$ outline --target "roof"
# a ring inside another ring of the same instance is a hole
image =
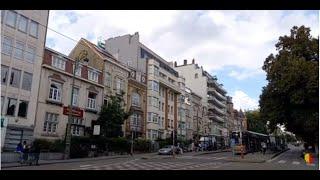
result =
[[[84,41],[93,49],[104,59],[108,59],[110,63],[110,59],[112,63],[116,64],[122,68],[128,70],[126,71],[130,71],[123,63],[118,60],[110,53],[107,50],[103,49],[102,49],[93,43],[83,38],[80,39]]]

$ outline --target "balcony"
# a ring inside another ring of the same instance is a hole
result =
[[[227,100],[226,96],[225,96],[220,93],[216,91],[214,87],[208,87],[208,94],[212,94],[216,97],[222,101],[226,101]]]
[[[216,97],[209,96],[208,98],[208,102],[211,103],[212,102],[221,108],[226,108],[226,104],[223,103],[215,98]]]
[[[211,113],[209,114],[208,115],[209,118],[221,123],[224,123],[226,121],[221,117],[216,115],[216,114]]]

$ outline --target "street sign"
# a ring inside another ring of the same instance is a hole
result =
[[[77,108],[73,107],[72,112],[72,116],[79,117],[81,117],[82,119],[83,115],[83,110],[82,110],[79,108]],[[63,106],[63,114],[66,115],[70,115],[70,107],[65,106],[64,108]]]
[[[100,135],[100,125],[94,125],[94,128],[93,135]]]

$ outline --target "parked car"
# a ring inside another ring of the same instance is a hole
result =
[[[179,151],[181,150],[176,147],[174,148],[174,146],[172,145],[167,145],[163,147],[164,148],[159,149],[158,154],[161,155],[171,155],[173,151],[173,149],[175,149],[175,152],[177,154],[182,153]]]

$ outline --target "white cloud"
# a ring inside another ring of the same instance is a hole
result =
[[[304,25],[312,28],[311,34],[318,37],[319,31],[318,13],[307,14],[308,11],[111,11],[107,11],[50,11],[49,27],[54,29],[77,40],[83,37],[91,37],[90,40],[96,43],[97,38],[101,36],[106,39],[112,37],[139,32],[141,41],[168,61],[177,61],[181,65],[183,60],[195,58],[196,62],[209,72],[221,69],[227,66],[239,67],[244,71],[231,73],[237,79],[245,79],[256,75],[257,69],[261,69],[264,60],[271,53],[275,53],[275,44],[280,36],[290,33],[290,29],[295,25],[299,26]],[[49,30],[48,37],[55,39],[53,48],[66,54],[70,53],[69,52],[76,43]]]
[[[240,90],[236,90],[233,95],[232,98],[234,106],[234,109],[238,109],[239,111],[240,107],[242,110],[250,110],[258,108],[259,105],[257,100],[248,96],[247,94]]]
[[[239,80],[244,80],[250,77],[254,77],[258,75],[265,74],[265,73],[262,69],[258,68],[260,69],[252,70],[247,70],[239,71],[233,70],[228,74],[229,76]]]

